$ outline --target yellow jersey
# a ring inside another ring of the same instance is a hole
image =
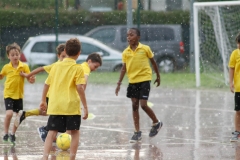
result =
[[[152,79],[152,70],[149,63],[149,59],[154,57],[154,55],[151,50],[149,46],[139,43],[139,44],[135,51],[133,51],[130,47],[130,46],[126,48],[123,52],[122,56],[122,60],[126,65],[126,70],[129,81],[129,83],[137,83],[145,81],[148,81]]]
[[[30,70],[28,65],[19,61],[18,67],[16,68],[13,67],[11,63],[11,62],[5,65],[4,66],[1,71],[1,74],[4,76],[6,76],[6,80],[4,84],[4,98],[21,99],[24,97],[24,77],[20,76],[20,72],[29,73],[30,73]]]
[[[235,92],[240,92],[240,51],[239,49],[235,49],[231,54],[229,62],[229,66],[230,68],[234,68],[234,86]]]
[[[76,60],[69,58],[65,58],[61,63],[57,63],[52,67],[48,77],[45,83],[49,85],[49,100],[48,105],[47,114],[52,115],[81,115],[80,102],[80,98],[78,94],[76,89],[76,85],[83,84],[85,84],[84,72],[82,67],[80,64],[76,64]]]
[[[83,62],[82,64],[81,62],[81,66],[82,66],[84,71],[84,75],[85,75],[89,76],[91,71],[89,66],[87,62]]]

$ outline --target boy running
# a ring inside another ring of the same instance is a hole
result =
[[[10,62],[3,67],[0,73],[0,80],[4,78],[6,75],[6,79],[4,85],[4,99],[6,111],[6,114],[4,122],[4,131],[5,135],[3,137],[3,141],[8,141],[8,140],[13,143],[15,143],[16,138],[15,137],[15,133],[17,129],[17,128],[14,124],[11,135],[10,133],[9,135],[9,128],[13,113],[17,113],[21,110],[23,109],[24,86],[24,77],[20,76],[20,72],[22,72],[29,73],[30,71],[29,67],[27,64],[23,63],[19,60],[20,58],[20,54],[21,50],[19,45],[15,43],[11,44],[6,47],[7,56],[10,61]],[[35,83],[35,77],[30,77],[26,79],[31,83]]]
[[[135,129],[134,134],[131,139],[130,143],[141,141],[142,140],[139,121],[139,104],[141,107],[152,120],[153,121],[152,128],[149,133],[149,137],[155,137],[163,124],[162,122],[158,120],[155,114],[151,108],[147,106],[147,101],[149,97],[150,87],[152,76],[152,71],[150,66],[149,61],[150,60],[155,71],[157,77],[153,84],[157,83],[157,88],[160,84],[160,76],[157,65],[153,57],[154,56],[149,46],[139,43],[140,37],[140,31],[135,28],[130,28],[127,33],[127,39],[129,46],[124,50],[122,55],[123,65],[117,85],[115,92],[117,96],[120,89],[121,83],[126,72],[129,80],[129,84],[127,90],[127,97],[130,98],[132,102],[133,118]]]
[[[229,77],[230,89],[232,93],[235,93],[234,99],[235,103],[235,116],[234,118],[235,130],[236,131],[232,132],[232,138],[229,140],[232,142],[238,141],[238,137],[240,136],[240,73],[240,51],[240,33],[239,33],[236,38],[237,48],[231,54],[229,62]]]
[[[81,47],[80,42],[77,38],[70,38],[66,43],[65,50],[68,57],[61,62],[57,63],[53,66],[45,83],[42,96],[42,101],[40,105],[40,108],[47,110],[47,114],[50,115],[48,121],[47,125],[47,129],[49,130],[44,146],[43,160],[47,160],[52,147],[52,143],[58,132],[70,131],[72,139],[70,149],[70,158],[71,160],[75,159],[78,147],[80,134],[79,135],[79,130],[81,122],[81,114],[80,99],[83,105],[84,114],[82,118],[87,120],[88,114],[88,109],[84,91],[83,86],[85,83],[84,72],[82,66],[78,64],[76,64],[76,60],[80,54]],[[46,101],[46,96],[49,89],[49,97],[48,107]]]

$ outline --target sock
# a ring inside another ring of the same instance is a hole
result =
[[[155,126],[161,121],[156,122],[158,123],[153,123],[153,126]]]
[[[25,111],[25,117],[37,115],[41,114],[40,113],[39,109],[33,109],[35,110],[31,110]]]

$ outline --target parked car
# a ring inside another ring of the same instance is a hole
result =
[[[81,54],[78,58],[76,63],[80,63],[86,60],[87,57],[90,53],[97,52],[102,56],[102,61],[103,61],[102,65],[99,69],[99,70],[108,71],[117,71],[121,69],[122,65],[122,61],[121,52],[115,49],[113,49],[98,41],[94,39],[87,37],[79,35],[67,34],[59,34],[58,38],[59,44],[64,43],[71,38],[77,38],[80,40],[81,44]],[[48,65],[53,63],[57,60],[56,51],[56,45],[55,41],[56,37],[54,34],[45,34],[37,36],[34,37],[30,37],[26,42],[22,48],[22,53],[23,51],[21,58],[22,61],[27,63],[31,66],[29,67],[38,66],[43,66]]]
[[[141,37],[140,42],[150,46],[155,55],[155,59],[158,65],[161,72],[172,72],[176,69],[184,68],[185,63],[184,52],[184,44],[182,40],[182,30],[181,25],[141,25],[140,27]],[[128,46],[127,41],[127,25],[110,25],[108,26],[103,26],[97,27],[86,33],[85,36],[91,37],[100,41],[107,45],[122,51]]]

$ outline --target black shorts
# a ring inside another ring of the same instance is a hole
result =
[[[62,133],[66,132],[66,130],[79,130],[81,122],[81,115],[50,115],[47,123],[46,129],[49,130],[55,130],[59,132],[63,132]]]
[[[151,81],[143,81],[145,82],[135,83],[129,83],[127,90],[127,96],[128,98],[132,98],[141,99],[148,100],[149,95],[150,91],[150,85]]]
[[[23,110],[23,100],[21,99],[15,99],[9,98],[5,98],[4,101],[6,110],[14,110],[12,111],[17,113],[21,110]]]
[[[235,102],[235,109],[233,110],[237,111],[240,111],[240,92],[235,92],[235,98],[234,96]]]

